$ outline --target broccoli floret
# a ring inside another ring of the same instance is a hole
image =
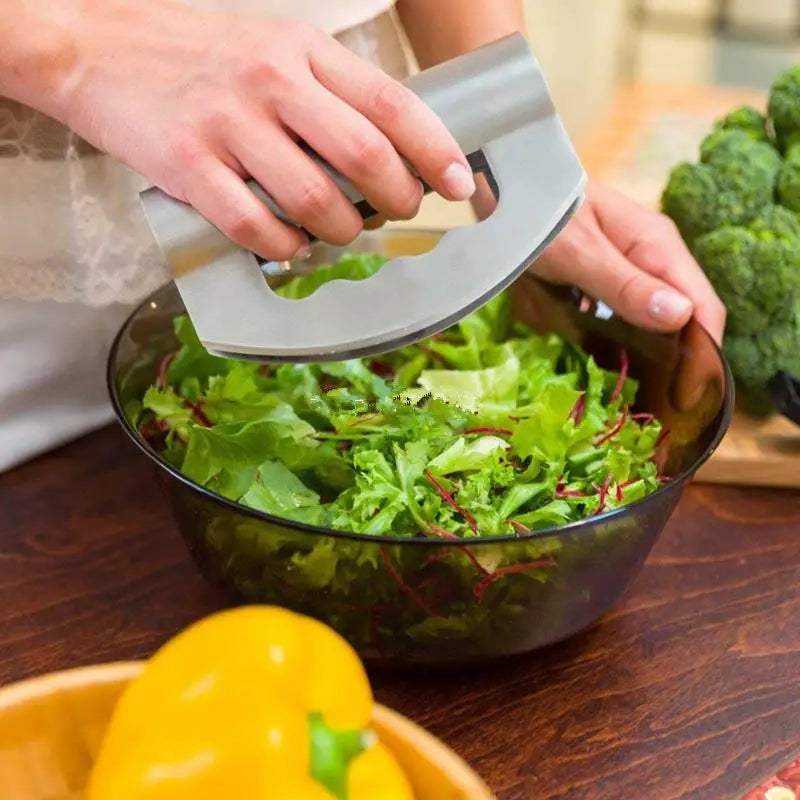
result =
[[[759,218],[752,228],[735,227],[721,228],[700,237],[695,244],[695,255],[728,311],[728,329],[732,335],[747,335],[792,322],[800,301],[800,241],[768,227],[769,214]],[[777,219],[784,216],[773,211],[772,216]]]
[[[726,115],[715,123],[715,130],[740,130],[754,140],[759,141],[769,141],[767,130],[767,121],[764,115],[752,107],[748,106],[742,106]]]
[[[711,134],[701,145],[701,162],[707,164],[712,170],[717,183],[721,190],[734,192],[740,197],[747,208],[751,218],[765,205],[770,204],[773,200],[775,186],[782,163],[780,155],[771,144],[754,140],[741,130],[722,130]]]
[[[684,163],[677,166],[672,171],[661,199],[662,209],[666,215],[672,218],[684,239],[690,244],[695,238],[718,227],[721,221],[718,209],[719,189],[711,169],[705,165]]]
[[[730,227],[715,230],[699,238],[695,244],[694,253],[728,311],[728,329],[731,333],[746,334],[754,333],[765,325],[768,319],[759,307],[753,292],[755,278],[752,265],[753,255],[759,239],[750,231],[741,227]]]
[[[748,389],[751,397],[755,399],[777,373],[784,370],[794,375],[800,375],[800,320],[796,314],[794,320],[788,324],[767,328],[754,335],[728,335],[725,340],[724,351],[734,375],[739,383]]]
[[[765,207],[773,203],[775,182],[781,165],[780,156],[770,144],[754,140],[740,130],[720,130],[708,136],[701,146],[701,164],[681,164],[673,169],[661,199],[662,211],[672,219],[690,247],[696,238],[723,225],[743,225],[748,223]]]
[[[800,246],[800,219],[791,211],[781,205],[771,205],[763,209],[750,225],[750,229],[759,239],[766,240],[780,239]]]
[[[768,113],[774,129],[777,142],[781,150],[785,151],[800,139],[800,65],[796,65],[781,73],[772,85],[768,105]]]
[[[787,151],[784,162],[778,175],[777,186],[777,194],[779,202],[787,208],[795,212],[800,212],[800,143],[794,145]]]

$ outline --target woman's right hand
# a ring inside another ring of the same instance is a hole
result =
[[[76,0],[76,11],[60,27],[70,32],[69,58],[47,102],[38,105],[90,143],[133,168],[168,193],[193,206],[232,240],[270,260],[283,260],[302,254],[309,244],[301,231],[276,219],[243,181],[252,176],[292,220],[327,242],[343,246],[353,240],[362,228],[361,216],[330,179],[296,144],[300,139],[347,177],[379,213],[390,219],[413,218],[423,197],[422,186],[400,159],[405,158],[435,191],[450,200],[465,200],[475,192],[474,178],[462,151],[442,123],[415,94],[314,27],[296,21],[261,19],[202,11],[171,0]]]

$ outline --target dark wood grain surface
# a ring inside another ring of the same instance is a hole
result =
[[[696,486],[690,489],[644,570],[617,608],[590,632],[548,651],[461,676],[373,675],[377,698],[421,723],[460,753],[484,776],[501,800],[573,799],[734,800],[800,751],[800,493]],[[143,657],[190,621],[219,607],[223,601],[196,575],[146,463],[113,427],[0,477],[0,682],[5,683],[44,672],[96,662]]]

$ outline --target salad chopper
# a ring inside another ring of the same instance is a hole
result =
[[[484,173],[497,199],[496,211],[486,220],[445,233],[431,252],[391,259],[374,275],[361,281],[333,280],[303,299],[282,298],[268,286],[263,263],[254,254],[236,245],[192,208],[154,187],[141,194],[145,214],[200,340],[209,352],[224,357],[273,362],[310,362],[333,361],[379,354],[419,341],[453,325],[506,288],[535,261],[576,212],[583,199],[586,175],[554,106],[541,69],[522,35],[514,34],[413,76],[405,82],[442,120],[467,156],[474,173]],[[308,151],[366,219],[376,214],[355,187],[312,151]],[[252,180],[247,184],[282,221],[291,222],[271,198]]]

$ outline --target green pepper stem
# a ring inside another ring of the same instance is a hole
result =
[[[309,727],[310,769],[311,776],[326,789],[337,800],[348,800],[348,777],[350,764],[356,757],[373,744],[376,738],[371,730],[359,730],[339,731],[330,727],[319,712],[311,712],[308,716]]]

